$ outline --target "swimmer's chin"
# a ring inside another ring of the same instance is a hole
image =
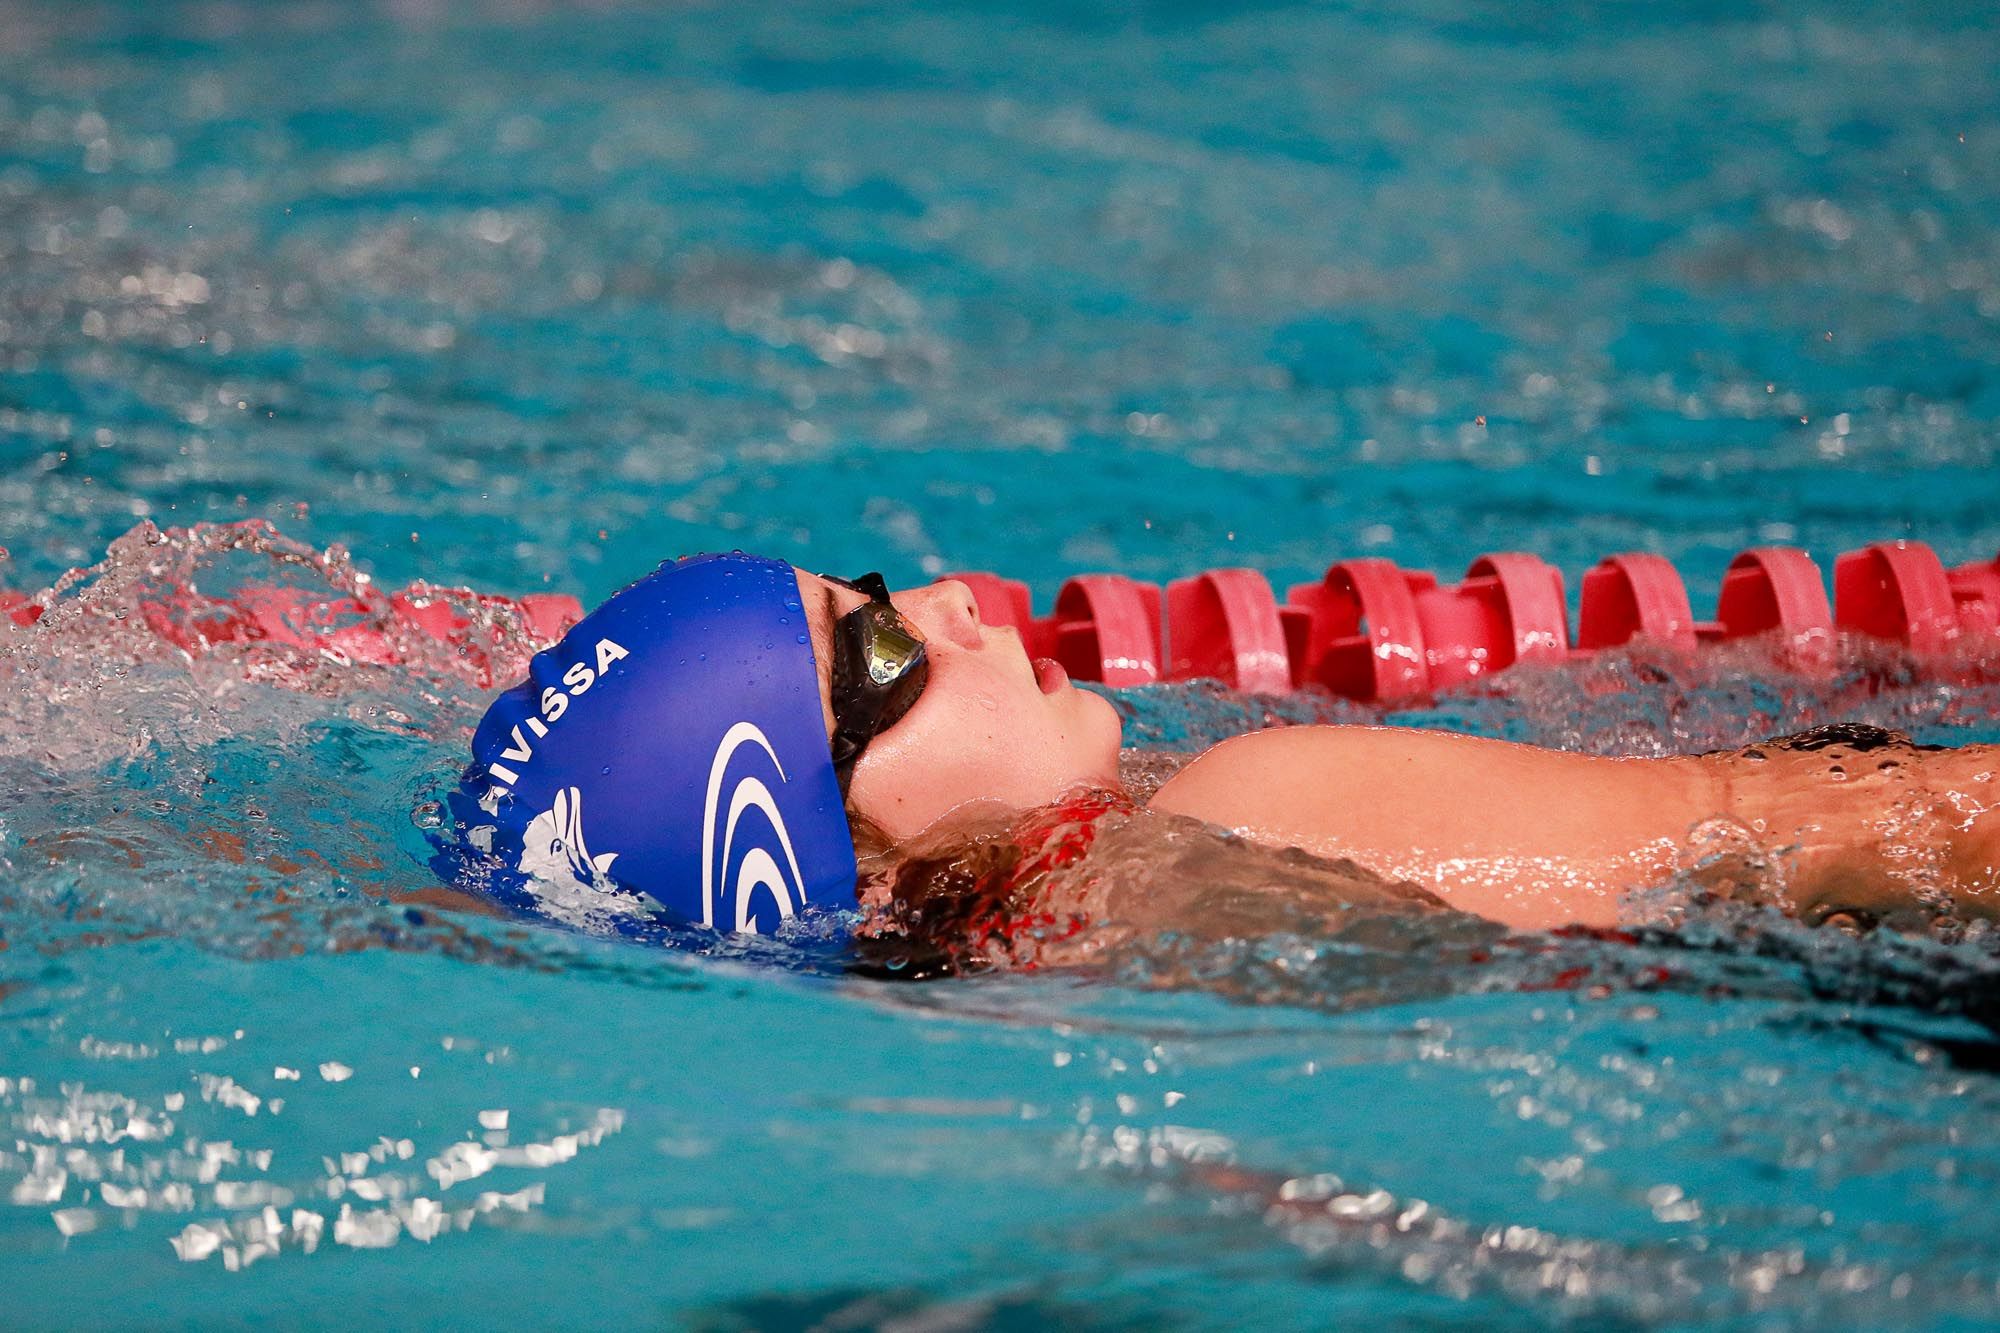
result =
[[[914,833],[902,833],[877,821],[869,812],[849,812],[857,858],[857,901],[864,913],[873,918],[891,910],[895,901],[894,884],[901,866],[933,856],[949,856],[964,847],[1005,837],[1019,820],[1019,812],[1007,803],[993,798],[979,798],[956,805]]]
[[[986,832],[1011,825],[1025,813],[1023,809],[995,797],[977,797],[951,807],[922,826],[911,826],[891,816],[879,819],[869,811],[862,816],[875,825],[875,830],[901,850],[963,838],[970,832]]]
[[[954,805],[919,828],[877,818],[872,811],[859,812],[863,827],[857,829],[857,849],[863,861],[893,852],[898,860],[923,855],[926,849],[951,847],[973,839],[1010,832],[1036,811],[1048,810],[1093,793],[1123,794],[1123,786],[1115,775],[1079,780],[1041,805],[1023,807],[995,797],[977,797]]]

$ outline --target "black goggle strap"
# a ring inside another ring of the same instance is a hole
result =
[[[888,604],[891,600],[884,576],[878,572],[870,572],[853,579],[823,574],[818,576],[835,584],[863,593],[870,598],[871,602]]]

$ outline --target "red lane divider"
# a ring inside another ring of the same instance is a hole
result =
[[[1424,693],[1428,684],[1424,628],[1416,597],[1435,588],[1435,577],[1425,572],[1406,572],[1384,558],[1356,558],[1332,565],[1320,584],[1293,588],[1287,596],[1307,611],[1306,654],[1295,666],[1299,678],[1350,697],[1393,699]]]
[[[44,609],[42,605],[33,601],[24,594],[9,590],[0,590],[0,614],[4,614],[16,625],[25,627],[34,624],[40,617]]]
[[[1714,620],[1696,621],[1681,575],[1660,555],[1628,552],[1607,557],[1584,574],[1576,636],[1570,634],[1561,571],[1534,555],[1512,552],[1481,555],[1454,586],[1377,557],[1334,562],[1319,581],[1293,586],[1280,604],[1261,572],[1239,568],[1210,570],[1160,586],[1113,574],[1081,574],[1063,583],[1050,615],[1035,617],[1027,584],[984,571],[949,575],[968,584],[985,622],[1017,628],[1030,655],[1055,657],[1074,679],[1123,686],[1211,677],[1244,691],[1274,693],[1315,684],[1356,700],[1397,701],[1419,698],[1529,660],[1555,660],[1641,641],[1689,652],[1710,643],[1762,636],[1792,670],[1821,670],[1830,665],[1836,631],[1892,640],[1920,658],[1939,656],[1966,642],[2000,640],[2000,557],[1947,570],[1921,541],[1880,542],[1836,557],[1831,601],[1819,566],[1797,547],[1763,546],[1738,553],[1723,577]],[[355,661],[390,665],[399,657],[378,605],[281,588],[252,587],[225,601],[173,595],[139,607],[149,629],[191,652],[224,642],[269,642],[340,653]],[[538,643],[553,642],[583,615],[576,598],[546,593],[511,599],[418,584],[387,597],[392,620],[454,648],[481,682],[492,670],[471,613],[484,610],[518,618]],[[0,614],[21,628],[36,624],[45,607],[21,593],[0,589]]]
[[[1518,661],[1558,659],[1568,654],[1571,645],[1562,575],[1553,565],[1526,553],[1495,553],[1475,559],[1459,586],[1459,598],[1474,601],[1482,608],[1485,635],[1464,678],[1508,667]],[[1437,667],[1433,666],[1433,681],[1438,684]],[[1440,646],[1433,644],[1434,662]]]
[[[1287,598],[1305,614],[1305,629],[1296,634],[1295,679],[1319,683],[1350,698],[1389,700],[1413,698],[1503,669],[1522,659],[1559,658],[1570,648],[1561,573],[1535,556],[1500,552],[1476,560],[1458,585],[1441,586],[1429,571],[1405,571],[1386,560],[1366,557],[1333,565],[1320,584],[1294,586]]]
[[[1724,575],[1718,601],[1716,636],[1727,640],[1777,631],[1783,648],[1802,661],[1830,661],[1834,621],[1821,570],[1806,553],[1793,547],[1755,547],[1736,555]]]
[[[1691,651],[1696,645],[1696,625],[1682,577],[1664,557],[1648,553],[1627,553],[1607,557],[1585,574],[1580,594],[1578,647],[1588,652],[1618,646],[1638,637]]]
[[[1245,692],[1280,693],[1295,687],[1286,627],[1267,580],[1257,570],[1234,568],[1210,571],[1170,583],[1167,589],[1167,674],[1170,679],[1214,678]]]
[[[435,588],[419,584],[391,596],[391,605],[397,615],[439,640],[459,641],[473,625],[469,617],[458,613],[457,604],[469,602],[484,611],[516,615],[536,644],[552,644],[583,617],[583,608],[577,598],[564,594],[528,594],[516,599],[477,593],[465,589]]]
[[[1086,574],[1068,580],[1059,591],[1054,616],[1055,658],[1073,678],[1096,680],[1113,687],[1147,684],[1161,679],[1161,596],[1158,587],[1113,574]]]
[[[1919,656],[1941,652],[1960,631],[1952,586],[1935,552],[1921,542],[1882,542],[1838,556],[1835,569],[1835,603],[1837,624],[1845,629],[1906,644]]]
[[[949,575],[969,584],[985,621],[1019,628],[1031,655],[1056,657],[1073,678],[1119,686],[1210,677],[1245,691],[1273,693],[1314,684],[1358,700],[1397,701],[1418,698],[1530,660],[1556,660],[1642,641],[1690,653],[1707,644],[1762,636],[1788,669],[1817,672],[1831,665],[1836,630],[1893,640],[1920,657],[1935,656],[1970,638],[2000,638],[2000,558],[1945,570],[1928,545],[1886,541],[1837,557],[1831,601],[1819,566],[1799,548],[1762,545],[1737,554],[1724,575],[1713,621],[1697,621],[1681,574],[1662,556],[1637,551],[1612,555],[1586,572],[1580,589],[1577,633],[1571,638],[1561,571],[1533,555],[1509,551],[1481,556],[1456,585],[1377,557],[1339,560],[1316,582],[1292,586],[1279,604],[1262,574],[1250,569],[1209,570],[1159,587],[1108,573],[1077,576],[1062,585],[1053,614],[1036,618],[1026,584],[984,572]]]
[[[389,628],[398,623],[457,650],[471,674],[483,684],[492,684],[487,644],[480,643],[467,607],[518,619],[538,645],[552,643],[583,616],[579,600],[562,594],[532,594],[514,599],[418,583],[386,599],[393,625],[384,626],[379,604],[372,609],[353,597],[315,595],[298,589],[255,585],[243,588],[232,599],[218,600],[182,592],[140,602],[139,611],[149,629],[165,641],[194,654],[224,643],[274,643],[314,652],[326,652],[371,665],[394,665],[402,659]],[[45,606],[17,592],[0,591],[0,612],[23,628],[39,621]]]
[[[1958,616],[1962,629],[2000,635],[2000,555],[1993,560],[1982,564],[1968,564],[1947,572],[1947,579],[1952,592]]]

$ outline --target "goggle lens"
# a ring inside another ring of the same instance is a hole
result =
[[[865,647],[868,677],[876,684],[885,686],[901,678],[924,652],[926,643],[917,632],[892,611],[888,615],[872,617]]]
[[[880,573],[871,573],[854,580],[821,576],[870,597],[869,603],[840,617],[833,627],[832,702],[836,729],[831,743],[837,775],[844,793],[854,764],[873,737],[895,724],[914,706],[928,679],[928,663],[923,635],[894,608]]]

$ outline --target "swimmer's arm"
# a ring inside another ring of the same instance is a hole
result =
[[[1153,809],[1200,818],[1267,845],[1299,847],[1324,857],[1343,858],[1433,890],[1451,905],[1521,929],[1571,924],[1616,925],[1621,895],[1672,875],[1689,828],[1732,809],[1722,765],[1703,759],[1608,759],[1433,731],[1368,727],[1300,727],[1252,733],[1217,745],[1171,779],[1152,800]]]

